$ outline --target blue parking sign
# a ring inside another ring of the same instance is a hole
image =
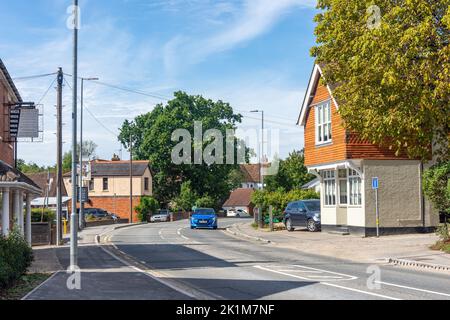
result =
[[[373,179],[372,177],[372,189],[376,190],[377,189],[379,188],[379,182],[378,177],[374,177]]]

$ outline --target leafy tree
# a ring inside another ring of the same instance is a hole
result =
[[[179,196],[175,199],[176,207],[186,212],[191,211],[193,206],[195,205],[196,200],[198,196],[192,189],[192,185],[190,181],[186,181],[188,182],[184,182],[181,186],[181,190]]]
[[[147,196],[141,198],[139,205],[135,207],[135,209],[138,215],[138,219],[142,222],[144,222],[148,221],[148,217],[155,213],[159,208],[160,208],[159,203],[155,198]]]
[[[87,158],[92,159],[96,157],[96,151],[98,147],[98,146],[95,142],[88,140],[84,141],[83,140],[82,148],[82,152],[83,158]],[[77,154],[79,154],[80,146],[79,142],[77,145]]]
[[[323,10],[314,18],[318,24],[315,31],[318,45],[311,50],[312,54],[323,67],[324,77],[327,83],[335,86],[334,95],[339,105],[339,112],[349,130],[359,133],[361,137],[377,144],[385,145],[399,153],[406,151],[409,156],[428,159],[431,145],[435,143],[435,154],[443,159],[449,158],[450,89],[450,17],[449,0],[432,1],[428,0],[380,0],[375,2],[371,0],[318,0],[318,8]],[[382,15],[378,18],[378,7]]]
[[[178,196],[182,181],[191,181],[191,190],[200,196],[209,195],[218,202],[226,200],[231,189],[227,179],[231,170],[236,169],[238,165],[212,164],[194,164],[194,151],[190,158],[192,164],[175,165],[172,161],[172,150],[180,143],[172,141],[172,134],[178,129],[186,129],[194,138],[194,121],[201,121],[204,133],[209,129],[217,129],[222,133],[224,141],[218,142],[225,146],[226,129],[236,129],[237,124],[241,122],[242,116],[234,113],[230,105],[221,101],[212,101],[199,96],[191,96],[183,92],[176,92],[174,98],[165,105],[159,104],[150,112],[136,117],[134,122],[125,121],[121,129],[119,140],[125,147],[129,148],[130,137],[133,142],[134,158],[138,160],[150,160],[154,176],[155,186],[154,195],[162,203],[168,203]],[[212,141],[204,141],[203,148],[207,145]],[[238,144],[235,144],[235,155],[237,155]],[[192,140],[191,145],[194,150],[194,144]]]
[[[64,173],[69,172],[72,170],[72,153],[70,152],[65,152],[63,155],[62,165],[62,169]]]
[[[31,163],[27,163],[23,160],[18,158],[17,163],[17,169],[23,173],[28,174],[32,174],[36,173],[47,172],[48,170],[52,171],[56,168],[50,167],[40,166],[35,163],[29,162]]]
[[[195,206],[199,208],[215,208],[217,204],[215,200],[211,197],[209,196],[205,196],[201,198],[200,198],[195,202]]]
[[[288,158],[279,162],[279,170],[277,174],[272,176],[268,176],[265,178],[265,182],[267,185],[267,191],[275,191],[282,187],[286,191],[290,191],[294,189],[298,189],[305,184],[313,180],[314,176],[308,173],[306,166],[304,164],[304,155],[303,151],[294,151],[290,153]]]
[[[446,212],[446,218],[442,227],[438,231],[443,241],[447,241],[450,239],[448,223],[448,217],[450,214],[450,161],[446,161],[435,165],[424,172],[423,181],[423,189],[425,194],[435,208],[441,212]]]

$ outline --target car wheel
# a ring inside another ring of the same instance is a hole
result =
[[[237,213],[236,218],[240,218],[240,215],[238,214]]]
[[[294,227],[292,225],[291,219],[287,219],[285,223],[287,231],[291,232],[294,231]]]
[[[308,231],[312,232],[316,232],[318,228],[317,227],[315,221],[311,219],[309,219],[307,223],[307,227]]]

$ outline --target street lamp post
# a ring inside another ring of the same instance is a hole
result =
[[[262,110],[254,110],[250,112],[253,113],[261,113],[262,118],[262,122],[261,141],[261,151],[259,157],[259,162],[260,168],[259,172],[260,176],[261,189],[264,190],[264,164],[263,166],[264,158],[264,127],[265,129],[264,120],[264,111]]]
[[[85,78],[81,77],[81,92],[80,123],[80,148],[79,153],[80,161],[79,190],[80,201],[79,224],[79,228],[83,230],[84,224],[84,204],[82,200],[83,182],[83,121],[84,99],[84,81],[98,81],[100,78]]]
[[[262,110],[254,110],[250,112],[253,113],[261,113],[262,124],[261,139],[261,148],[259,158],[259,171],[261,187],[261,190],[264,190],[264,167],[263,163],[264,159],[264,111]],[[262,208],[261,206],[258,212],[258,217],[257,222],[259,227],[262,228],[263,226],[263,215]]]

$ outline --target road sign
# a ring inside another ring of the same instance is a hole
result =
[[[88,202],[89,198],[88,191],[89,191],[87,187],[83,187],[82,189],[81,196],[80,198],[80,189],[81,188],[77,187],[77,202],[79,202],[81,198],[81,202],[84,203]]]
[[[379,187],[379,181],[378,177],[373,177],[372,180],[372,188],[373,190],[377,190]]]

